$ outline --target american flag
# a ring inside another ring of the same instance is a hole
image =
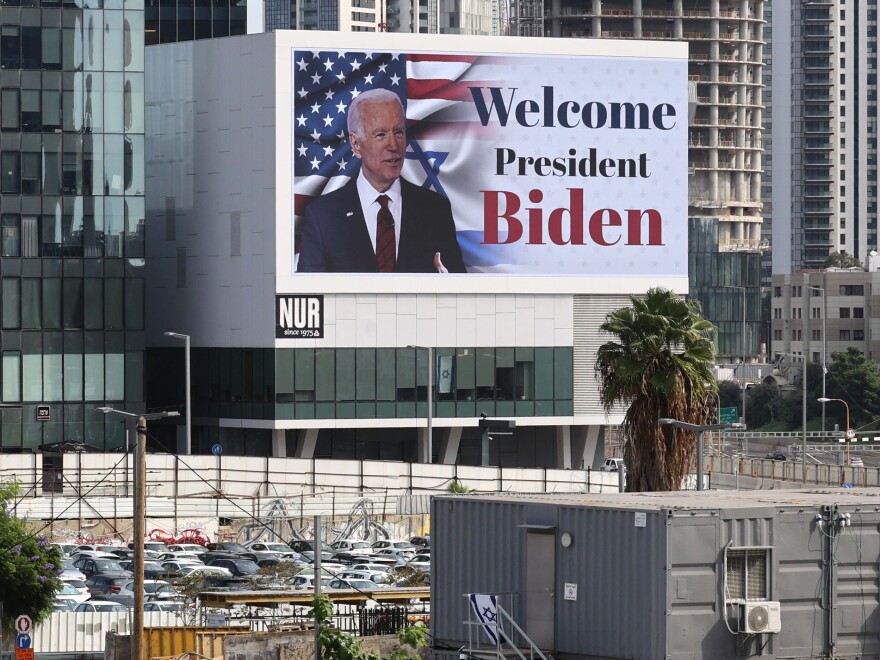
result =
[[[499,57],[467,55],[387,53],[356,51],[294,51],[294,182],[295,236],[298,236],[305,207],[311,199],[341,187],[358,173],[360,162],[352,153],[347,130],[347,112],[352,100],[367,89],[384,88],[398,93],[405,109],[408,147],[403,175],[410,181],[455,199],[448,189],[455,176],[456,166],[468,162],[469,140],[486,140],[488,134],[476,117],[469,86],[488,83],[475,79],[501,63]],[[458,237],[465,251],[469,231]]]

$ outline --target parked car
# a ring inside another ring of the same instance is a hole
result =
[[[290,544],[291,548],[302,555],[301,559],[312,561],[314,556],[314,542],[310,540],[293,540]],[[334,548],[327,543],[323,543],[321,547],[321,557],[322,561],[329,561],[335,553]]]
[[[69,559],[62,559],[61,566],[62,571],[59,575],[59,578],[64,581],[75,580],[85,580],[87,576],[74,565],[74,562]]]
[[[425,548],[430,549],[431,545],[431,541],[430,536],[426,535],[427,536],[415,536],[410,539],[410,543],[420,548]]]
[[[314,591],[315,587],[315,575],[298,575],[294,577],[292,584],[293,589],[298,590]],[[328,587],[331,580],[330,578],[323,578],[321,582],[322,588]]]
[[[90,597],[90,593],[83,594],[76,588],[68,583],[62,583],[62,587],[55,595],[55,600],[57,601],[64,600],[76,603],[81,603],[87,601]]]
[[[163,552],[167,551],[167,546],[164,542],[158,541],[145,541],[143,544],[145,550],[149,550],[159,552]],[[134,549],[134,544],[135,543],[131,542],[126,546],[130,549]]]
[[[180,544],[172,544],[167,546],[167,550],[171,552],[189,552],[199,554],[201,554],[207,551],[206,547],[198,544],[190,543],[184,543]]]
[[[372,551],[370,544],[364,541],[353,539],[342,539],[330,544],[336,553],[344,553],[355,556],[362,555],[369,555]]]
[[[772,451],[767,453],[765,458],[772,460],[784,461],[787,460],[787,455],[781,451],[775,450],[777,451]]]
[[[178,572],[184,576],[188,576],[193,575],[202,576],[206,578],[232,578],[233,574],[229,569],[221,566],[205,565],[196,565],[188,566],[184,565],[179,568]]]
[[[417,554],[407,562],[407,566],[426,572],[430,572],[431,564],[431,557],[427,554]]]
[[[862,458],[858,456],[851,456],[850,461],[850,467],[864,467],[864,463]]]
[[[333,589],[338,589],[366,591],[372,591],[384,588],[387,588],[387,585],[380,585],[370,580],[358,579],[337,579],[329,581],[328,588]]]
[[[64,580],[65,583],[75,588],[79,593],[84,595],[87,599],[91,597],[91,592],[88,586],[85,582],[85,580]]]
[[[52,607],[52,612],[68,612],[73,611],[76,605],[75,601],[65,600],[54,600]]]
[[[118,574],[114,575],[97,575],[87,579],[85,583],[88,587],[93,598],[103,596],[111,593],[118,592],[119,588],[131,580],[131,575]]]
[[[299,557],[299,554],[287,545],[280,542],[273,542],[253,541],[245,546],[250,553],[273,553],[278,555],[284,559],[295,559]],[[258,556],[257,558],[270,558],[267,554],[262,557]]]
[[[368,580],[380,585],[386,585],[393,581],[392,573],[385,571],[355,570],[350,571],[344,571],[339,574],[339,578],[349,580]]]
[[[413,553],[414,554],[417,549],[415,545],[408,541],[391,539],[386,539],[382,540],[378,540],[371,545],[373,552],[385,549],[405,550]]]
[[[186,610],[186,604],[179,601],[168,601],[166,602],[158,601],[145,602],[144,609],[145,612],[182,612]]]
[[[256,563],[249,559],[241,558],[236,559],[216,559],[206,565],[225,568],[231,572],[234,577],[244,577],[256,574],[259,569]]]
[[[374,556],[377,559],[384,559],[390,561],[394,561],[395,565],[400,566],[404,565],[414,556],[414,552],[408,550],[389,548],[385,548],[378,551]]]
[[[128,609],[120,603],[111,601],[97,600],[99,601],[88,601],[77,605],[74,611],[79,612],[116,612],[127,613]]]
[[[207,543],[207,550],[214,551],[219,551],[237,554],[244,554],[248,552],[244,546],[238,543],[230,542],[219,542],[215,543]]]
[[[159,579],[164,577],[168,572],[161,563],[153,561],[148,562],[144,562],[144,575],[145,579]],[[120,562],[123,569],[133,572],[133,562]]]
[[[75,561],[74,566],[82,572],[87,577],[93,577],[100,574],[107,574],[130,577],[132,572],[124,570],[118,561],[106,559],[94,559],[85,557]]]
[[[58,547],[63,557],[68,557],[79,547],[75,544],[57,542],[53,542],[51,545]]]
[[[615,472],[619,471],[621,467],[625,467],[623,459],[621,458],[611,457],[613,458],[606,458],[601,468],[602,471]]]
[[[180,595],[168,582],[160,580],[144,580],[144,597],[154,599],[172,599],[179,598]],[[134,582],[130,581],[122,586],[118,592],[118,596],[124,596],[135,597],[134,586]]]

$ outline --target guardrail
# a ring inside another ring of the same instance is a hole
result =
[[[844,466],[835,464],[819,464],[807,462],[806,467],[806,479],[804,480],[804,464],[799,460],[791,460],[783,461],[759,458],[720,456],[710,456],[707,462],[710,472],[761,479],[789,481],[796,485],[839,487],[848,484],[854,487],[880,487],[880,468],[870,467]]]

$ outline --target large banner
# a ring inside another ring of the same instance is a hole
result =
[[[687,277],[687,62],[683,59],[582,56],[307,50],[293,49],[294,273],[375,273],[378,278],[399,273],[445,274],[454,277],[481,275],[622,277],[637,276]]]

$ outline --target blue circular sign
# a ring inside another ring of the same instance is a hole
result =
[[[222,448],[220,444],[214,444],[211,450],[213,454],[218,456],[222,454]]]
[[[31,639],[30,635],[23,633],[17,635],[16,640],[16,647],[22,650],[26,650],[30,649],[31,645]]]

